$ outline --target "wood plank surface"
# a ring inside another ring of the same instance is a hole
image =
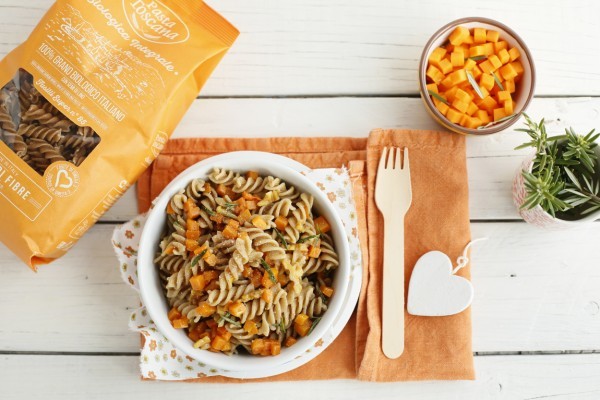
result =
[[[474,358],[477,371],[477,381],[370,383],[349,380],[300,382],[252,383],[234,385],[212,384],[176,384],[165,382],[141,382],[138,377],[138,356],[78,356],[0,355],[0,362],[4,367],[0,379],[0,396],[3,400],[72,399],[128,400],[133,398],[156,399],[197,398],[207,399],[240,397],[247,398],[263,398],[278,393],[290,400],[319,399],[419,399],[428,400],[451,399],[471,400],[494,399],[559,399],[594,400],[600,398],[600,354],[583,354],[579,355],[485,356]]]
[[[349,94],[369,94],[402,95],[418,93],[416,76],[422,48],[435,31],[450,21],[463,17],[478,16],[493,18],[508,25],[517,32],[531,49],[537,68],[537,95],[600,95],[600,73],[597,67],[600,57],[595,50],[600,39],[597,18],[600,13],[600,3],[593,0],[582,0],[572,3],[561,2],[508,0],[502,2],[462,1],[459,7],[433,0],[410,2],[390,0],[351,0],[317,1],[273,0],[253,1],[222,0],[209,2],[243,32],[202,92],[204,96],[258,96]],[[0,5],[0,55],[6,54],[25,39],[51,4],[53,0],[3,0]]]
[[[488,241],[476,245],[473,251],[473,281],[476,291],[473,307],[473,350],[478,352],[524,351],[600,350],[600,255],[591,244],[600,242],[600,222],[571,232],[542,232],[524,223],[472,223],[473,237],[489,237]],[[113,224],[96,225],[63,259],[41,269],[36,277],[4,247],[0,245],[0,260],[4,286],[0,294],[0,313],[7,322],[0,325],[0,351],[134,352],[139,350],[137,336],[127,330],[128,313],[139,304],[136,294],[122,283],[110,244]]]

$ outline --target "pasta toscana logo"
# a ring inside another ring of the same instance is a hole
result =
[[[166,44],[175,44],[184,42],[188,40],[190,36],[189,29],[180,17],[167,6],[158,0],[123,0],[123,8],[127,19],[136,34],[143,39],[153,43]]]

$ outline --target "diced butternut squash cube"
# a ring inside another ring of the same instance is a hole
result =
[[[247,320],[243,327],[243,328],[247,333],[252,334],[257,334],[258,332],[258,327],[256,322],[252,320]]]
[[[465,58],[465,54],[468,54],[468,49],[465,50],[465,48],[461,46],[453,46],[453,48],[451,52],[452,53],[462,54],[463,56],[463,58]]]
[[[444,75],[443,74],[438,68],[433,65],[430,65],[427,70],[426,75],[431,81],[437,84],[438,84],[444,79]]]
[[[471,59],[467,59],[464,63],[464,69],[467,70],[471,70],[477,65],[476,61]]]
[[[519,76],[520,75],[524,72],[524,69],[522,63],[519,61],[515,61],[510,63],[513,67]]]
[[[439,93],[438,90],[438,85],[434,83],[431,83],[426,85],[427,90],[435,93]]]
[[[216,264],[218,260],[215,254],[209,254],[205,259],[206,264],[207,264],[212,267],[214,267]]]
[[[478,108],[476,104],[472,102],[470,102],[467,109],[466,114],[470,116],[472,116],[477,110],[478,112]]]
[[[470,117],[465,125],[465,127],[469,128],[470,129],[476,129],[480,126],[482,125],[482,121],[479,119],[474,117]]]
[[[499,57],[493,54],[488,57],[489,62],[493,65],[494,69],[495,70],[501,67],[504,64],[500,61]]]
[[[465,27],[461,26],[459,26],[455,28],[455,30],[450,34],[449,38],[449,42],[453,45],[455,46],[460,45],[464,42],[469,38],[470,34],[469,30]]]
[[[500,35],[498,31],[490,30],[488,30],[486,35],[486,39],[488,42],[492,42],[494,43],[498,42]]]
[[[187,239],[185,240],[186,250],[190,251],[194,251],[195,249],[199,247],[198,241],[196,240],[191,239]]]
[[[516,89],[514,80],[507,80],[503,82],[503,86],[505,90],[506,90],[511,94],[515,92],[515,88]]]
[[[510,60],[511,62],[516,60],[520,57],[520,53],[518,49],[515,47],[514,47],[509,50],[508,51],[510,58]]]
[[[186,231],[186,236],[185,234],[186,239],[198,240],[200,236],[200,231]]]
[[[227,225],[223,231],[222,232],[223,236],[228,239],[236,239],[238,236],[238,230],[231,226],[232,225]]]
[[[473,39],[475,44],[481,44],[486,42],[487,33],[485,28],[474,28],[473,33]]]
[[[489,74],[496,70],[493,65],[489,60],[485,60],[478,65],[481,69],[483,73]]]
[[[459,125],[466,127],[469,119],[471,118],[466,114],[462,114],[461,116],[461,120],[459,121]]]
[[[290,347],[297,343],[297,339],[291,336],[290,336],[285,340],[284,344],[286,347]]]
[[[455,97],[455,98],[464,102],[467,103],[471,102],[473,98],[473,96],[472,96],[464,90],[459,88],[456,92]]]
[[[468,35],[464,40],[463,44],[467,44],[468,45],[474,44],[473,36],[472,35]]]
[[[453,86],[453,87],[446,91],[443,95],[446,99],[448,102],[452,102],[454,100],[456,92],[457,92],[458,88],[457,86]]]
[[[240,317],[246,310],[246,306],[238,300],[232,303],[228,306],[229,313],[236,317]]]
[[[456,124],[457,123],[461,120],[462,114],[458,111],[452,108],[451,108],[447,111],[446,116],[449,121]]]
[[[478,110],[475,114],[476,118],[480,119],[482,122],[482,124],[486,124],[490,122],[490,120],[488,112],[485,110]]]
[[[181,318],[182,316],[181,312],[176,308],[174,306],[168,313],[168,319],[171,321]]]
[[[312,246],[312,244],[309,249],[308,257],[313,258],[317,258],[320,256],[321,252],[321,248],[316,246]]]
[[[499,69],[501,75],[504,80],[510,80],[515,78],[518,74],[514,67],[511,63],[510,63],[503,66]]]
[[[485,55],[485,50],[484,45],[478,45],[470,47],[469,53],[469,57],[477,57]]]
[[[482,73],[482,71],[479,66],[475,66],[471,71],[471,73],[475,79],[478,79]]]
[[[172,321],[172,324],[175,329],[180,329],[187,328],[189,325],[187,318],[179,318],[181,319],[176,319]]]
[[[261,299],[264,301],[268,304],[272,303],[273,299],[273,294],[270,290],[266,289],[268,290],[263,290],[261,294]]]
[[[285,230],[289,223],[288,219],[286,217],[282,216],[278,216],[275,220],[275,224],[278,230],[282,231]],[[434,92],[437,93],[437,92],[438,91]]]
[[[489,74],[488,73],[484,73],[480,75],[479,86],[486,89],[490,91],[493,87],[495,82],[493,77]]]
[[[196,313],[202,317],[208,317],[212,315],[216,312],[216,307],[211,305],[210,304],[206,302],[201,302],[198,307],[195,309]]]
[[[514,113],[514,103],[511,98],[511,100],[506,100],[504,103],[504,108],[506,115],[510,115]]]
[[[333,295],[334,289],[331,287],[325,286],[321,286],[320,289],[322,294],[329,298]]]
[[[308,322],[306,321],[309,321],[309,318],[307,314],[306,314],[301,313],[297,315],[294,321],[295,325],[296,324],[302,325]]]
[[[508,49],[508,43],[505,41],[499,40],[499,41],[494,43],[494,47],[495,53],[497,53],[501,50],[504,49]]]
[[[446,116],[448,109],[449,111],[449,107],[446,103],[439,101],[436,104],[436,108],[445,116]]]
[[[463,53],[462,52],[458,52],[454,51],[456,52],[452,52],[450,57],[452,66],[455,67],[463,67],[465,63],[465,58]]]
[[[173,207],[171,202],[169,202],[167,206],[166,212],[168,215],[172,215],[176,214],[176,213]]]
[[[450,60],[446,58],[445,58],[441,60],[438,67],[445,76],[447,74],[453,71],[453,66]]]
[[[495,108],[493,111],[493,112],[494,121],[497,121],[507,116],[507,115],[504,108]]]
[[[218,351],[224,351],[228,342],[229,341],[226,340],[222,337],[217,335],[212,341],[211,344],[211,348]]]
[[[468,103],[465,102],[460,100],[459,98],[454,98],[456,99],[452,102],[452,106],[462,113],[465,113],[468,107]]]
[[[475,102],[480,109],[484,109],[491,113],[493,109],[497,106],[497,102],[490,96],[488,96],[483,99]]]
[[[494,45],[493,43],[486,43],[481,46],[484,46],[484,55],[489,56],[495,53]]]
[[[209,282],[218,278],[218,272],[214,270],[207,270],[209,271],[205,271],[203,274],[205,281],[205,282]]]
[[[502,64],[505,64],[509,62],[510,61],[510,57],[508,51],[505,49],[501,49],[501,50],[497,52],[497,55]]]
[[[246,177],[249,179],[253,179],[254,180],[258,179],[259,175],[257,171],[249,171],[246,173]]]
[[[239,224],[243,224],[252,218],[252,215],[249,209],[244,209],[238,216],[238,221],[241,223]],[[247,202],[247,204],[249,203],[251,202]]]
[[[437,67],[446,54],[447,50],[446,49],[441,47],[438,47],[433,50],[428,59],[429,63]]]
[[[480,99],[483,98],[487,97],[489,95],[489,91],[484,87],[481,87],[480,85],[480,89],[482,96],[481,98],[478,94],[477,98],[478,96]]]
[[[451,77],[450,76],[446,76],[440,83],[440,86],[446,90],[447,90],[453,87],[454,85]]]
[[[195,275],[190,278],[190,284],[193,290],[197,291],[201,291],[205,289],[206,283],[204,276],[205,275]]]
[[[195,220],[191,219],[187,219],[186,222],[186,230],[189,231],[199,231],[200,229],[199,223]]]
[[[251,344],[251,350],[252,354],[257,355],[261,354],[265,348],[266,347],[265,340],[263,339],[254,339]]]
[[[321,216],[318,217],[314,219],[314,224],[316,229],[318,233],[326,233],[330,231],[331,227],[329,223],[325,217]]]
[[[297,334],[302,337],[305,337],[308,333],[309,332],[312,325],[312,321],[308,321],[308,323],[301,325],[295,323],[294,325],[294,329]]]
[[[256,217],[252,218],[252,225],[259,229],[264,230],[268,228],[268,226],[265,220],[260,216],[254,216]]]
[[[509,92],[505,90],[506,91],[499,91],[497,95],[498,101],[501,103],[503,103],[508,100],[511,100],[511,96]]]
[[[270,349],[270,355],[273,356],[279,355],[281,352],[281,344],[278,342],[276,341],[272,343]]]
[[[450,76],[454,85],[457,85],[463,82],[467,81],[466,71],[464,69],[460,69],[451,73],[449,76]]]
[[[230,340],[232,335],[224,326],[217,328],[217,335],[220,336],[227,341],[229,341]]]

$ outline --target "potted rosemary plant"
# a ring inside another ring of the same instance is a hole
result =
[[[576,134],[572,128],[566,129],[565,134],[548,137],[543,118],[538,124],[531,120],[527,115],[523,114],[526,121],[526,128],[517,130],[528,134],[530,140],[515,149],[531,147],[535,149],[535,153],[525,160],[517,174],[513,186],[513,198],[521,215],[526,221],[535,225],[550,228],[567,228],[583,222],[588,222],[600,218],[600,167],[598,161],[600,154],[600,149],[595,141],[600,135],[591,131],[585,135]]]

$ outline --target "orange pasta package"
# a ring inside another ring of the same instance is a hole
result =
[[[64,254],[127,189],[158,155],[174,129],[214,69],[240,33],[221,16],[200,0],[59,0],[50,9],[28,39],[0,62],[0,237],[1,241],[31,267],[50,262]]]

